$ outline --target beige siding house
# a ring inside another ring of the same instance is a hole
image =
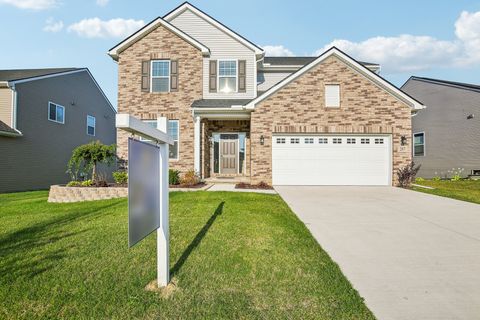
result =
[[[177,143],[170,149],[170,166],[183,172],[194,169],[203,179],[227,181],[244,181],[256,184],[262,182],[275,185],[395,185],[396,171],[411,162],[411,115],[425,106],[378,75],[381,66],[373,63],[360,62],[333,47],[317,57],[265,57],[264,50],[189,3],[184,3],[166,15],[155,20],[111,49],[108,54],[118,63],[119,77],[118,112],[132,114],[155,126],[157,117],[167,117],[169,121],[169,133]],[[119,156],[126,157],[128,136],[118,131]]]
[[[50,185],[65,183],[70,179],[66,172],[68,161],[74,148],[94,140],[109,144],[115,143],[115,111],[103,92],[87,69],[64,68],[66,69],[0,70],[0,81],[3,85],[0,101],[0,114],[2,118],[0,125],[0,192],[5,192],[47,189]],[[4,90],[9,92],[4,95]],[[12,114],[11,118],[5,117]]]

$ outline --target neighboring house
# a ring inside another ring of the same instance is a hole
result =
[[[265,57],[265,51],[189,3],[184,3],[163,17],[154,20],[110,50],[109,55],[118,62],[119,78],[118,113],[129,113],[155,125],[157,117],[164,116],[169,119],[169,132],[174,138],[176,145],[170,148],[170,166],[184,172],[193,169],[203,177],[242,177],[255,184],[261,182],[277,185],[389,185],[394,183],[397,169],[411,162],[411,114],[424,106],[379,76],[379,65],[359,62],[334,47],[317,57]],[[119,156],[126,158],[128,134],[118,131]]]
[[[480,86],[476,85],[419,77],[412,77],[401,87],[404,91],[426,104],[428,108],[420,112],[412,118],[414,145],[413,154],[414,162],[422,165],[418,175],[426,178],[451,176],[453,171],[464,170],[461,176],[473,175],[480,175],[480,149],[479,145],[480,135]]]
[[[74,148],[94,140],[99,140],[108,145],[116,142],[115,125],[115,110],[87,68],[64,68],[57,69],[0,70],[0,192],[46,189],[53,184],[68,182],[67,164]]]

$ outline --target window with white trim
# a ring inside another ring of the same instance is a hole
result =
[[[291,144],[298,144],[300,143],[300,139],[298,138],[291,138],[290,141]]]
[[[422,133],[415,133],[414,136],[414,156],[425,156],[425,135],[422,131]]]
[[[325,85],[325,106],[328,107],[336,108],[340,107],[340,85],[336,84],[327,84],[329,85]]]
[[[285,144],[286,140],[285,138],[277,138],[276,141],[277,144]]]
[[[342,139],[340,138],[333,138],[333,144],[342,144]]]
[[[179,120],[168,120],[168,133],[173,140],[174,140],[174,144],[169,146],[169,159],[176,160],[180,159],[179,158]],[[157,129],[157,120],[141,120],[144,122],[156,129]],[[142,141],[151,141],[151,140],[140,137],[141,142]]]
[[[151,60],[151,92],[170,92],[170,60]]]
[[[62,124],[66,123],[65,122],[65,109],[63,106],[50,102],[49,101],[48,108],[48,120]]]
[[[96,118],[93,116],[87,115],[87,135],[94,136],[95,136],[96,126]]]
[[[305,138],[304,141],[305,144],[312,144],[314,143],[314,139],[312,138]]]
[[[319,138],[318,141],[319,144],[327,144],[328,142],[328,138]]]
[[[237,91],[237,61],[233,60],[220,60],[218,64],[218,84],[219,92],[226,93],[231,93]]]

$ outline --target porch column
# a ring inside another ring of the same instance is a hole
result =
[[[194,116],[194,169],[196,173],[200,176],[201,176],[201,154],[200,150],[201,146],[201,120],[200,116]]]

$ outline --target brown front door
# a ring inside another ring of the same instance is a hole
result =
[[[238,170],[238,139],[232,140],[228,139],[226,140],[220,139],[220,168],[221,166],[220,174],[237,174]]]

